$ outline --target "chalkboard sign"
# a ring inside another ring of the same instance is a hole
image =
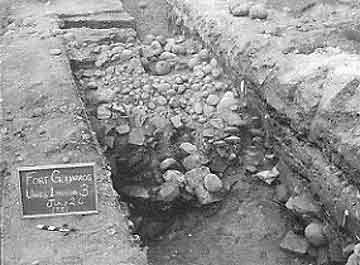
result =
[[[97,205],[96,184],[94,172],[94,163],[82,163],[80,164],[54,165],[48,166],[22,167],[18,169],[20,185],[21,205],[23,218],[29,218],[55,216],[65,215],[88,214],[97,213]]]

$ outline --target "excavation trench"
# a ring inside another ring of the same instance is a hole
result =
[[[129,223],[134,234],[147,247],[150,263],[157,264],[302,264],[328,253],[325,236],[320,232],[320,244],[311,245],[304,237],[304,228],[311,223],[318,223],[339,237],[335,239],[338,245],[344,244],[343,238],[333,232],[336,227],[325,221],[315,201],[309,193],[302,193],[302,211],[289,210],[285,205],[291,195],[289,185],[281,179],[281,174],[292,174],[285,164],[278,160],[269,131],[263,103],[248,80],[238,80],[226,66],[224,58],[215,57],[194,32],[188,31],[170,11],[165,2],[160,0],[149,3],[145,10],[134,1],[123,1],[129,13],[135,17],[135,28],[127,21],[119,27],[112,28],[108,22],[103,29],[97,22],[86,28],[86,21],[81,23],[82,27],[72,27],[75,22],[63,23],[64,37],[73,73],[80,93],[85,103],[89,120],[111,169],[113,186],[129,207]],[[291,242],[281,242],[285,235]]]

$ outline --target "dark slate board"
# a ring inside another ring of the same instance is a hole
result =
[[[97,203],[96,184],[94,170],[95,163],[82,163],[80,164],[52,165],[46,166],[22,167],[18,169],[22,214],[24,218],[29,218],[83,214],[90,214],[97,213]]]

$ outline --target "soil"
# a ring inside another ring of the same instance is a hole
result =
[[[1,124],[2,148],[5,152],[1,158],[0,171],[4,182],[2,204],[2,233],[6,264],[58,264],[68,257],[76,256],[79,248],[84,255],[84,264],[146,264],[144,253],[129,233],[126,207],[120,208],[103,158],[84,111],[79,92],[75,90],[74,80],[70,76],[70,67],[63,51],[60,56],[49,56],[49,49],[63,47],[60,39],[51,30],[56,30],[55,21],[41,15],[46,12],[64,13],[71,9],[70,13],[82,10],[85,3],[79,0],[69,2],[51,1],[47,4],[35,1],[14,3],[0,2],[0,7],[7,6],[0,26],[8,31],[1,40],[2,69],[5,75],[0,96],[5,118]],[[300,257],[281,250],[279,245],[284,236],[296,223],[275,202],[275,185],[268,185],[249,174],[241,167],[226,175],[232,184],[231,192],[222,201],[202,207],[184,207],[173,215],[170,221],[160,233],[145,242],[148,248],[148,263],[155,265],[186,265],[197,264],[201,265],[244,264],[248,265],[271,264],[295,265],[312,264],[314,257]],[[84,231],[84,237],[76,236],[63,239],[56,235],[40,234],[33,230],[36,221],[23,222],[18,213],[17,184],[15,170],[18,165],[40,163],[48,164],[64,161],[85,161],[96,160],[99,166],[100,197],[102,214],[91,219],[71,217],[55,220],[56,224],[65,223],[78,226],[89,226]],[[172,36],[171,25],[173,14],[165,0],[147,1],[123,0],[124,6],[129,13],[135,17],[137,33],[142,40],[149,32],[155,35]],[[314,1],[286,1],[274,0],[265,2],[268,7],[279,11],[288,8],[292,18],[288,24],[294,24],[300,16],[314,7]],[[302,54],[312,54],[315,49],[322,47],[326,34],[311,38],[312,43],[309,47],[297,36],[276,48],[279,53],[291,40]],[[199,1],[198,5],[218,16],[229,16],[225,1]],[[356,51],[357,43],[345,43],[340,35],[332,33],[328,42],[332,45],[341,44],[345,51]],[[263,31],[263,26],[256,22],[248,30],[247,39]],[[87,11],[96,11],[103,4],[92,1]],[[65,254],[53,250],[55,243],[58,249],[67,249]],[[20,232],[28,240],[24,242],[19,237]],[[324,1],[323,4],[333,5],[335,1]],[[261,51],[263,43],[254,42]],[[272,65],[272,60],[267,61],[265,56],[264,64]],[[33,257],[34,250],[41,252],[37,257]],[[298,180],[294,180],[289,186],[294,187]],[[316,22],[315,26],[321,29],[321,22]],[[223,49],[230,48],[224,40]],[[279,23],[284,21],[285,17],[279,17]],[[17,21],[6,28],[7,23]],[[5,18],[9,13],[12,19]],[[115,246],[107,251],[109,245]],[[295,98],[294,94],[286,98]],[[54,245],[46,244],[50,240]],[[38,128],[43,128],[41,135]],[[27,246],[32,244],[31,251]],[[77,70],[73,68],[75,76]]]
[[[247,264],[251,265],[262,264],[290,264],[294,265],[309,264],[306,260],[302,260],[279,249],[280,241],[290,227],[278,206],[270,202],[273,197],[273,192],[271,188],[238,173],[235,177],[242,179],[236,185],[233,191],[226,200],[218,205],[214,205],[207,209],[194,209],[179,217],[177,221],[166,235],[158,242],[151,242],[148,254],[150,264],[166,264],[177,265],[184,264],[188,265],[193,264],[223,265],[230,264]]]
[[[159,35],[169,36],[169,7],[165,0],[141,1],[123,0],[122,2],[126,10],[135,18],[136,22],[136,29],[139,36],[141,40],[145,35],[150,33],[154,34]],[[145,4],[144,6],[141,4]]]

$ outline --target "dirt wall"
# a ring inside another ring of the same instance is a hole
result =
[[[295,177],[313,190],[340,223],[345,209],[352,213],[347,225],[351,231],[359,231],[358,221],[360,217],[357,184],[359,173],[358,168],[359,130],[358,119],[359,108],[357,103],[360,58],[357,53],[358,43],[347,36],[347,32],[357,33],[352,27],[359,18],[359,10],[356,2],[315,2],[311,5],[304,1],[295,6],[285,6],[275,1],[254,1],[263,6],[267,15],[267,19],[253,19],[248,16],[236,17],[230,14],[227,1],[216,0],[208,1],[191,1],[169,0],[175,16],[179,17],[187,28],[198,33],[215,54],[222,60],[235,79],[244,79],[253,85],[254,99],[264,103],[263,113],[270,116],[270,133],[277,141],[278,151],[286,165],[296,173]],[[352,21],[347,20],[351,14]]]

